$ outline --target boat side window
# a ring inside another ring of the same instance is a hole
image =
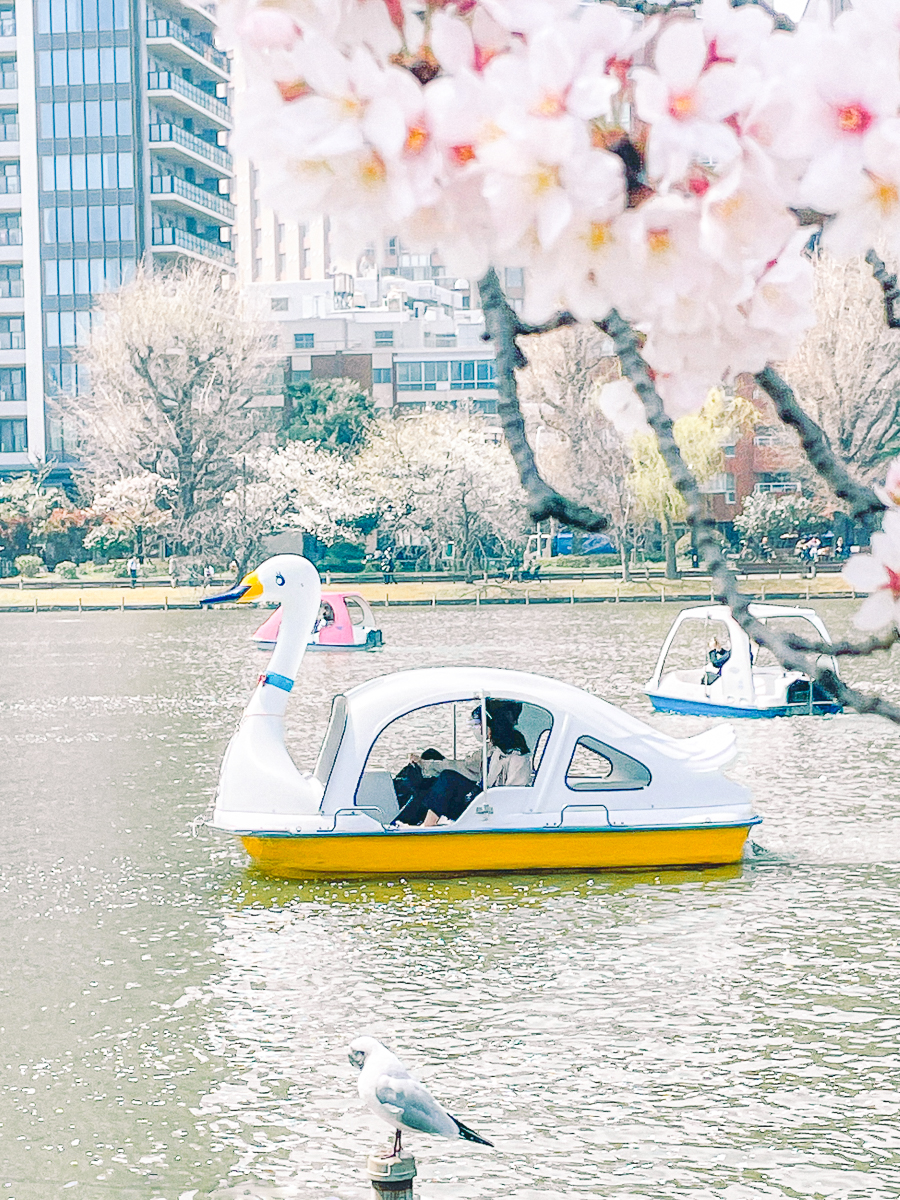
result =
[[[328,727],[322,744],[314,773],[314,777],[325,787],[331,774],[344,733],[347,719],[347,702],[345,696],[341,694],[334,698]]]
[[[371,746],[357,789],[355,803],[361,804],[360,796],[370,787],[365,778],[375,772],[388,773],[396,781],[408,766],[411,754],[424,755],[433,762],[443,759],[453,761],[474,757],[474,769],[481,773],[481,738],[471,721],[471,713],[480,703],[478,696],[430,705],[402,714],[384,727]],[[516,720],[516,728],[525,741],[532,768],[530,779],[515,786],[532,786],[553,724],[552,714],[541,706],[521,701],[521,709]]]
[[[593,738],[585,736],[577,740],[566,774],[566,786],[572,791],[631,790],[647,787],[651,780],[651,774],[647,767],[628,755]]]
[[[354,626],[365,624],[365,615],[361,605],[355,599],[347,597],[345,601],[346,608],[351,622]]]
[[[821,634],[807,618],[793,615],[786,616],[766,616],[763,622],[783,636],[795,635],[807,640],[821,641]],[[752,643],[753,666],[764,668],[774,668],[780,672],[784,670],[783,666],[775,657],[770,649]]]

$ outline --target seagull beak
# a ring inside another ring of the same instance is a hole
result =
[[[235,588],[228,592],[210,597],[205,597],[200,600],[200,605],[213,605],[228,602],[247,603],[263,594],[263,586],[254,572],[246,576]]]

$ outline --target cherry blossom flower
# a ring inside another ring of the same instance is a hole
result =
[[[635,104],[639,117],[650,125],[648,167],[652,177],[663,181],[682,175],[691,162],[702,159],[726,166],[738,157],[740,149],[736,131],[725,121],[751,102],[757,76],[753,71],[730,62],[709,62],[709,48],[700,21],[676,21],[663,30],[655,49],[655,69],[635,68]]]
[[[635,435],[650,432],[643,404],[629,379],[618,379],[604,385],[600,391],[598,401],[601,411],[623,437],[629,438]]]
[[[885,504],[900,510],[900,459],[895,459],[891,464],[888,470],[884,487],[875,487],[876,492]]]
[[[871,541],[871,554],[860,554],[852,556],[843,567],[842,575],[855,591],[868,592],[868,596],[854,616],[854,622],[858,628],[869,631],[879,631],[894,623],[900,629],[900,511],[890,510],[884,517],[883,530],[873,535]]]

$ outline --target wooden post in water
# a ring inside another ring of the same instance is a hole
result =
[[[395,1156],[370,1155],[367,1160],[367,1172],[372,1185],[373,1195],[380,1200],[414,1200],[413,1181],[416,1175],[415,1158],[410,1154],[403,1153]]]

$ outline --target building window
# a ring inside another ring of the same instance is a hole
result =
[[[524,272],[522,268],[505,268],[505,287],[508,289],[521,289],[524,285]]]
[[[24,453],[27,449],[27,425],[25,419],[17,420],[0,420],[0,453]]]
[[[485,360],[453,360],[450,364],[450,390],[485,389],[491,389],[496,387],[495,368],[495,362],[491,359]]]
[[[8,317],[0,317],[0,349],[25,349],[24,318],[19,316]]]
[[[0,264],[0,298],[15,298],[23,296],[22,266]]]
[[[723,447],[724,457],[727,459],[735,457],[735,444],[727,444]]]
[[[0,88],[7,90],[17,89],[18,85],[18,81],[15,57],[9,57],[0,59]]]
[[[18,161],[0,162],[0,194],[17,194],[21,192],[20,165]],[[2,133],[2,126],[0,126],[0,133]]]
[[[271,297],[271,310],[278,312],[287,312],[289,308],[289,301],[288,297]]]
[[[456,335],[454,334],[444,333],[435,335],[435,347],[451,348],[456,346]]]
[[[13,401],[22,401],[26,400],[25,370],[22,366],[11,368],[0,368],[0,401],[6,402]]]
[[[312,374],[311,370],[292,370],[289,375],[289,383],[295,385],[310,382],[312,378]]]
[[[373,384],[390,384],[392,381],[392,372],[391,368],[373,368]]]
[[[394,335],[393,330],[376,330],[374,333],[374,343],[376,347],[392,347],[394,343]]]
[[[476,361],[476,385],[478,389],[487,389],[496,387],[495,363],[493,359]]]
[[[124,30],[129,28],[129,6],[126,0],[78,0],[64,4],[56,0],[37,0],[37,24],[39,33],[91,32],[100,31]]]
[[[314,348],[315,337],[314,333],[294,333],[294,346],[295,350],[310,350]]]
[[[0,213],[0,245],[22,245],[21,217],[19,213]]]
[[[438,390],[438,384],[447,384],[449,375],[449,364],[445,361],[426,361],[424,362],[401,362],[396,364],[397,378],[397,388],[401,391],[433,391]]]

